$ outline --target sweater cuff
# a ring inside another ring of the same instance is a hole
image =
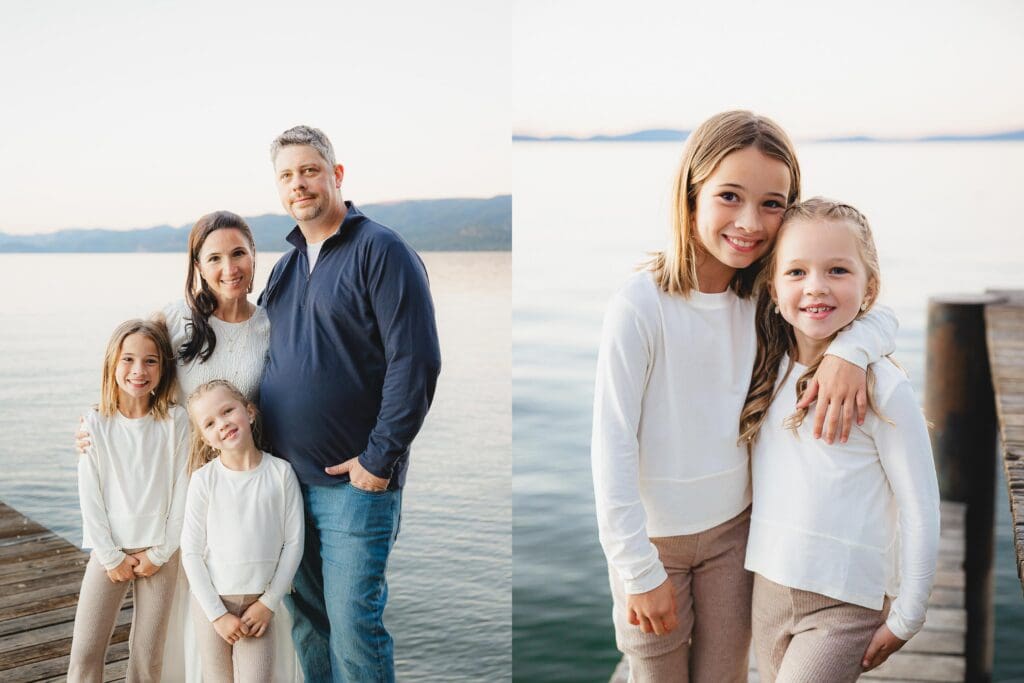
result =
[[[647,572],[634,579],[622,581],[627,594],[632,595],[644,593],[651,591],[658,587],[668,579],[667,573],[660,561]]]
[[[866,370],[869,363],[868,353],[861,348],[854,346],[848,346],[844,345],[837,340],[833,341],[826,351],[826,355],[832,355],[842,359],[858,367],[863,370]]]
[[[389,461],[381,457],[372,458],[367,450],[358,456],[358,461],[362,467],[375,476],[384,479],[390,480],[393,476],[394,460]]]
[[[100,558],[100,554],[97,550],[97,558],[107,571],[112,570],[117,568],[124,560],[127,556],[127,554],[117,548],[110,553],[103,553],[104,557]]]
[[[146,555],[150,562],[156,566],[161,566],[166,563],[168,558],[163,558],[162,554],[155,552],[155,548],[151,547],[145,551]]]
[[[890,613],[886,621],[886,624],[890,631],[898,638],[905,641],[909,640],[920,631],[923,626],[923,620],[917,623],[910,623],[903,616],[898,609],[891,609]]]
[[[264,605],[268,609],[272,612],[276,612],[280,602],[281,596],[273,595],[268,591],[259,597],[257,601]]]
[[[204,612],[210,622],[213,622],[228,612],[222,601],[218,599],[215,606],[202,606]]]

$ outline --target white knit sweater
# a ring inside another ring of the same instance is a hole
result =
[[[247,321],[237,323],[225,322],[211,315],[209,320],[217,339],[214,352],[205,363],[196,358],[189,363],[178,362],[179,402],[183,405],[188,396],[200,385],[214,379],[223,379],[232,383],[251,400],[255,400],[267,354],[270,336],[270,322],[264,309],[259,306]],[[163,310],[171,337],[171,342],[175,355],[188,338],[188,328],[192,314],[183,299],[167,305]]]

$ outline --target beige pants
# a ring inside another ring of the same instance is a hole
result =
[[[101,683],[107,649],[128,588],[133,587],[133,614],[129,640],[129,661],[126,679],[128,683],[160,681],[167,624],[167,613],[172,604],[179,566],[179,556],[177,552],[151,577],[116,583],[110,580],[103,566],[92,553],[83,578],[76,613],[67,680],[73,683]],[[139,550],[126,550],[132,554]]]
[[[785,587],[756,574],[754,585],[752,614],[754,644],[761,683],[817,683],[821,681],[840,683],[856,681],[862,672],[861,663],[872,636],[888,615],[889,601],[887,597],[881,611],[847,603],[815,593]]]
[[[674,589],[678,610],[679,627],[669,634],[661,635],[643,633],[639,627],[628,623],[624,586],[614,569],[610,569],[617,647],[628,656],[631,682],[746,683],[750,637],[750,608],[752,575],[743,568],[750,517],[750,508],[736,517],[708,530],[696,534],[652,539]]]
[[[273,619],[261,637],[243,637],[232,646],[220,637],[198,603],[193,597],[191,610],[201,657],[204,683],[269,683],[272,679],[274,661],[274,637],[272,633]],[[221,595],[221,599],[230,614],[240,617],[261,595]]]

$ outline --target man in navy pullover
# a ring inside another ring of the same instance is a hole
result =
[[[307,681],[394,681],[393,643],[381,620],[387,596],[385,573],[388,555],[396,538],[410,446],[429,409],[440,366],[439,344],[425,268],[415,251],[396,233],[367,217],[340,195],[344,169],[336,161],[330,141],[320,130],[300,125],[281,134],[270,146],[282,205],[298,223],[287,239],[295,247],[277,262],[260,300],[271,321],[270,353],[259,390],[267,440],[274,453],[290,461],[303,487],[306,517],[305,551],[290,598],[295,646]]]

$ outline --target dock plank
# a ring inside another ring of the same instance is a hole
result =
[[[87,553],[5,504],[0,502],[0,679],[6,683],[21,683],[64,680],[66,675],[79,588],[88,558]],[[104,681],[123,681],[126,674],[132,602],[130,594],[119,614],[107,656]]]
[[[1012,521],[1012,539],[1015,547],[1018,578],[1024,592],[1024,291],[998,293],[1007,296],[1010,303],[988,305],[985,310],[986,336],[996,407],[996,412],[1003,452],[1003,463]]]

